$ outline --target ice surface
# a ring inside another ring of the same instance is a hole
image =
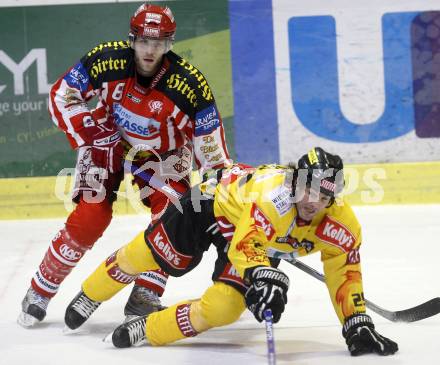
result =
[[[65,281],[56,297],[51,301],[45,321],[35,329],[24,329],[16,324],[21,301],[29,285],[30,280],[52,237],[63,224],[63,220],[0,221],[1,242],[0,253],[0,364],[10,365],[95,364],[109,365],[142,364],[210,364],[267,364],[264,325],[258,323],[247,313],[233,325],[209,331],[199,336],[162,348],[141,347],[121,350],[102,342],[102,338],[123,320],[123,308],[130,289],[127,288],[109,302],[105,303],[77,333],[63,334],[63,318],[65,307],[79,290],[82,280],[109,254],[127,242],[146,226],[148,219],[143,216],[116,217],[104,235]],[[440,295],[440,269],[438,264],[440,257],[440,205],[398,206],[354,207],[363,226],[364,243],[361,251],[365,294],[368,299],[379,305],[392,310],[405,309]],[[281,267],[291,278],[288,307],[280,323],[275,326],[275,338],[278,364],[314,365],[369,364],[429,365],[438,364],[440,352],[440,316],[409,324],[391,323],[370,311],[379,331],[399,343],[400,352],[391,358],[368,355],[357,358],[350,357],[341,334],[341,327],[333,311],[325,286],[315,279],[283,262]],[[209,285],[215,253],[210,249],[197,269],[182,278],[171,278],[163,300],[166,305],[182,299],[199,297]],[[317,269],[322,270],[318,254],[303,260]]]

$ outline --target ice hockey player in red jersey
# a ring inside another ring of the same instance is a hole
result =
[[[160,220],[109,257],[83,282],[80,294],[93,304],[92,310],[85,310],[79,295],[72,301],[65,313],[77,312],[75,328],[79,327],[102,302],[111,298],[141,271],[159,267],[175,276],[184,275],[199,263],[203,254],[213,243],[219,252],[212,277],[214,282],[199,299],[182,301],[163,310],[139,317],[121,325],[111,335],[115,347],[128,347],[145,342],[156,347],[194,336],[211,328],[227,325],[237,320],[247,307],[261,323],[265,309],[271,309],[275,323],[279,321],[287,303],[289,279],[272,258],[295,257],[319,253],[323,264],[328,292],[336,314],[342,324],[342,334],[352,356],[368,353],[391,355],[399,349],[396,343],[378,333],[370,316],[366,315],[359,250],[362,242],[361,227],[350,205],[339,196],[344,186],[343,163],[340,157],[317,147],[299,159],[297,168],[274,165],[264,165],[257,168],[244,168],[238,164],[223,170],[216,180],[212,179],[187,192],[180,201],[184,213],[179,213],[174,205],[169,207]]]
[[[54,83],[50,93],[49,110],[54,123],[66,134],[72,148],[77,151],[76,179],[73,199],[78,205],[68,217],[64,227],[55,236],[31,281],[31,285],[23,301],[18,323],[28,328],[44,319],[49,301],[57,292],[61,283],[85,254],[102,235],[112,219],[112,205],[117,197],[116,193],[124,176],[123,160],[130,160],[131,171],[141,168],[143,174],[135,175],[134,180],[141,190],[142,203],[151,208],[153,222],[157,220],[166,208],[170,200],[163,190],[155,190],[146,181],[145,174],[159,179],[181,194],[189,189],[193,159],[202,174],[231,164],[228,154],[222,121],[211,90],[204,76],[196,67],[171,51],[175,35],[176,23],[170,8],[145,3],[136,10],[130,21],[129,40],[105,42],[96,46]],[[168,276],[162,269],[139,274],[124,311],[127,316],[144,314],[161,308],[160,301]],[[92,111],[86,103],[96,96],[98,104]]]

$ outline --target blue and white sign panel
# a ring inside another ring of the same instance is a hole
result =
[[[247,106],[251,97],[262,89],[246,90],[246,96],[240,94],[241,88],[236,86],[238,70],[234,69],[235,130],[243,123],[258,128],[271,126],[278,136],[277,141],[272,141],[270,148],[278,151],[280,162],[295,160],[306,150],[318,145],[342,155],[348,163],[427,161],[440,159],[440,2],[436,0],[376,0],[362,1],[332,0],[310,0],[306,2],[286,0],[263,1],[272,11],[273,44],[268,40],[254,44],[264,48],[256,51],[263,60],[258,63],[269,65],[273,59],[273,68],[268,67],[264,73],[274,72],[275,92],[271,95],[265,90],[264,100],[266,105],[272,101],[276,104],[272,119],[258,120],[259,113],[237,107],[245,96]],[[248,142],[236,137],[237,154],[240,158],[240,149],[253,150],[253,156],[258,156],[258,151]],[[253,116],[247,123],[237,116],[237,111],[242,117]],[[233,32],[231,38],[234,45],[237,34]],[[249,32],[241,37],[253,38]],[[233,58],[233,67],[240,66]],[[259,103],[255,108],[263,108]],[[260,162],[257,157],[253,163]]]

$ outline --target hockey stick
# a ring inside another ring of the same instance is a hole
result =
[[[132,163],[128,160],[125,160],[123,164],[124,170],[126,172],[130,172],[132,175],[141,179],[147,184],[151,187],[161,192],[168,198],[170,202],[174,204],[181,213],[182,209],[179,199],[183,196],[181,194],[171,187],[171,185],[167,184],[163,181],[152,174],[144,170],[140,166],[139,168]],[[143,187],[140,191],[141,199],[142,197]]]
[[[424,303],[404,310],[394,311],[387,310],[366,299],[365,300],[366,307],[381,316],[393,322],[405,322],[407,323],[422,320],[431,317],[440,313],[440,297],[436,297]],[[310,275],[324,283],[325,279],[324,275],[304,263],[292,258],[290,259],[284,259],[285,261]]]
[[[276,365],[276,358],[275,347],[274,338],[273,319],[272,310],[268,309],[263,312],[264,316],[266,329],[267,351],[268,365]]]
[[[148,184],[152,187],[164,193],[173,203],[182,197],[182,194],[179,193],[169,185],[144,170],[136,166],[129,161],[125,160],[124,163],[124,170],[131,173],[134,176],[141,178],[144,182]]]

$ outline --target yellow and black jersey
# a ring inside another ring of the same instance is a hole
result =
[[[232,179],[223,180],[217,185],[215,193],[214,210],[220,229],[226,238],[231,239],[227,256],[242,279],[246,269],[261,265],[270,265],[269,256],[281,258],[286,257],[298,257],[320,252],[328,288],[334,308],[341,322],[353,313],[366,311],[363,296],[359,249],[361,242],[361,227],[350,206],[344,201],[338,201],[316,215],[311,222],[304,222],[298,216],[292,191],[292,170],[282,166],[268,165],[243,171]]]

